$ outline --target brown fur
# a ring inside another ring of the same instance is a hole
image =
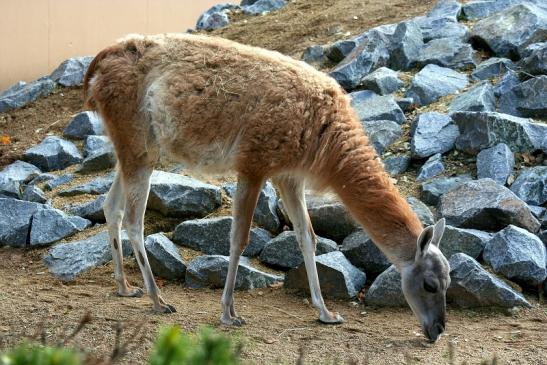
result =
[[[164,35],[160,36],[129,38],[100,52],[91,64],[85,78],[84,90],[88,106],[100,112],[116,150],[123,179],[131,179],[141,165],[153,166],[162,152],[196,167],[212,171],[235,170],[242,176],[254,177],[259,180],[281,174],[303,175],[320,188],[332,188],[383,251],[394,261],[413,259],[416,250],[415,243],[422,229],[421,223],[384,171],[380,159],[370,145],[345,93],[333,79],[303,63],[277,53],[235,43],[224,39],[189,35]]]

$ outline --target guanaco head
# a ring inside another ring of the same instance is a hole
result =
[[[421,323],[425,336],[431,341],[435,341],[445,329],[446,291],[450,284],[450,268],[447,260],[438,248],[441,239],[445,228],[445,222],[444,217],[434,225],[424,229],[417,240],[417,248],[414,263],[401,268],[402,287],[404,295],[412,310]]]

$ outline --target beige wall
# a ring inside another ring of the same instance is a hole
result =
[[[50,73],[61,62],[67,58],[74,56],[92,55],[117,39],[129,33],[145,33],[150,34],[168,32],[182,32],[189,28],[194,28],[198,15],[216,3],[225,2],[237,3],[239,1],[221,0],[0,0],[0,91],[20,80],[30,81],[36,78]]]

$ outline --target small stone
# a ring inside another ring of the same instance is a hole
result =
[[[455,141],[459,135],[458,127],[453,123],[451,118],[447,115],[430,111],[429,113],[420,114],[413,124],[411,132],[412,137],[411,142],[411,151],[413,157],[422,158],[426,158],[438,153],[444,153],[453,149]]]
[[[475,259],[477,259],[481,254],[488,241],[492,238],[493,234],[473,229],[469,229],[457,228],[446,224],[444,233],[439,246],[442,253],[448,258],[459,253],[463,253]]]
[[[69,183],[74,179],[74,175],[72,174],[65,174],[57,176],[56,177],[47,181],[44,186],[44,189],[48,191],[52,190],[62,185],[68,184]]]
[[[417,182],[426,180],[436,176],[440,174],[445,171],[445,169],[442,160],[442,155],[439,153],[431,156],[424,164],[420,169],[417,176],[416,180]]]
[[[261,228],[257,227],[250,230],[249,243],[246,247],[242,254],[244,256],[250,257],[254,257],[259,256],[265,246],[273,237],[270,232]]]
[[[47,96],[54,90],[56,85],[55,82],[48,77],[44,77],[29,83],[19,82],[0,94],[0,113],[3,113],[12,110],[21,108],[26,105],[27,105],[41,97]]]
[[[145,248],[150,265],[154,275],[170,280],[177,280],[184,279],[186,272],[186,265],[180,255],[176,246],[162,233],[156,233],[146,237],[145,242]]]
[[[381,96],[369,90],[352,92],[350,95],[351,99],[351,103],[361,121],[384,120],[389,120],[401,124],[406,120],[403,112],[395,101],[392,95]]]
[[[477,176],[479,179],[486,178],[490,178],[502,185],[505,185],[509,176],[513,173],[515,162],[514,156],[512,152],[506,144],[500,143],[490,148],[482,150],[477,156]]]
[[[0,246],[5,245],[16,247],[25,247],[29,238],[29,232],[32,222],[32,218],[35,213],[45,207],[41,204],[33,203],[10,198],[0,198]]]
[[[392,176],[395,176],[404,173],[408,168],[410,164],[411,158],[407,155],[399,155],[395,156],[391,156],[383,159],[384,167],[387,172]]]
[[[58,195],[64,197],[80,195],[85,194],[97,195],[104,194],[108,192],[112,184],[113,180],[113,176],[106,176],[104,177],[99,177],[87,183],[70,188],[59,192]]]
[[[450,38],[443,38],[433,39],[424,45],[420,51],[417,61],[417,65],[424,66],[430,64],[434,64],[443,67],[454,69],[463,69],[473,67],[476,65],[475,58],[475,52],[469,43],[464,43],[460,38],[448,37]]]
[[[390,120],[374,120],[372,121],[364,121],[363,124],[366,133],[369,138],[370,142],[374,147],[377,153],[380,155],[391,145],[395,142],[402,136],[403,132],[400,125]]]
[[[519,64],[520,67],[525,70],[525,72],[531,75],[547,75],[547,42],[543,42],[541,43],[535,43],[532,45],[528,46],[525,50],[526,53],[522,55],[524,57]]]
[[[538,205],[542,205],[547,202],[547,166],[536,166],[522,170],[518,177],[511,186],[511,191],[528,204]]]
[[[324,66],[328,61],[325,52],[325,47],[320,45],[315,45],[305,48],[302,58],[303,61],[311,65],[313,65],[319,68]]]
[[[352,264],[361,269],[370,275],[377,275],[386,270],[390,265],[389,261],[364,231],[360,230],[353,233],[344,239],[340,250],[344,255]]]
[[[398,99],[396,102],[403,111],[404,113],[409,112],[415,109],[414,99],[412,98],[406,97],[404,98]]]
[[[531,286],[535,286],[542,283],[547,278],[546,261],[546,248],[538,237],[523,229],[512,225],[510,225],[494,235],[492,239],[486,245],[483,255],[485,262],[489,264],[495,272],[500,273],[509,279]]]
[[[212,7],[199,16],[196,26],[196,30],[212,30],[216,29],[221,28],[229,24],[229,19],[226,12],[240,8],[236,5],[227,3],[221,3],[223,4],[218,4]]]
[[[433,206],[437,205],[441,196],[457,187],[463,183],[472,180],[471,176],[467,175],[461,175],[463,176],[449,177],[443,177],[431,180],[427,182],[422,184],[422,191],[421,198],[425,203]]]
[[[449,115],[459,111],[476,111],[481,112],[496,111],[496,101],[492,85],[486,80],[475,85],[470,89],[456,97],[449,106]]]
[[[90,135],[85,138],[84,143],[84,158],[92,155],[98,151],[100,151],[110,146],[111,149],[113,149],[111,142],[107,136]]]
[[[5,167],[0,173],[0,197],[10,198],[14,198],[18,199],[21,198],[21,192],[23,185],[33,179],[41,173],[40,169],[29,163],[22,161],[16,161]]]
[[[404,82],[398,78],[398,73],[388,68],[384,67],[381,67],[364,77],[361,81],[362,86],[366,89],[371,90],[380,95],[385,95],[390,94],[396,91],[401,88],[404,84]]]
[[[76,57],[70,58],[62,62],[53,72],[49,77],[54,81],[61,85],[68,87],[78,85],[82,83],[86,72],[90,64],[94,57],[92,56],[86,56],[84,57]]]
[[[80,113],[75,116],[64,130],[63,133],[64,136],[70,138],[83,139],[90,135],[100,135],[104,134],[104,127],[102,121],[96,112],[85,111]]]
[[[40,144],[32,147],[23,154],[24,159],[29,162],[38,167],[44,171],[60,170],[82,161],[82,157],[77,148],[73,143],[54,136],[48,136]]]
[[[422,202],[418,199],[411,196],[406,199],[409,204],[420,220],[424,225],[433,225],[435,222],[434,217],[430,209]]]
[[[529,117],[544,118],[547,114],[547,101],[545,97],[547,90],[547,75],[541,75],[530,79],[515,86],[507,93],[500,97],[500,112],[506,113],[523,117]]]
[[[229,255],[230,251],[230,233],[233,217],[217,217],[215,218],[207,218],[191,220],[187,220],[176,226],[173,235],[173,241],[178,244],[187,247],[200,251],[206,254],[217,255]]]
[[[89,220],[95,223],[102,223],[106,222],[103,209],[104,203],[107,195],[101,195],[94,200],[87,203],[70,206],[68,209],[68,212],[73,215],[81,217]]]
[[[395,307],[408,306],[403,293],[401,285],[401,276],[394,266],[392,265],[375,279],[365,295],[365,304],[370,305],[384,307]]]
[[[107,145],[101,149],[96,150],[91,154],[86,157],[82,162],[81,166],[77,170],[77,172],[82,173],[88,173],[100,171],[112,168],[116,165],[117,160],[112,145]]]
[[[442,97],[456,92],[464,88],[468,85],[468,81],[467,76],[450,69],[431,64],[429,64],[416,74],[412,81],[411,86],[404,97],[412,97],[417,105],[422,106],[427,105],[437,100]]]
[[[68,216],[60,210],[49,208],[51,209],[42,209],[35,212],[32,217],[30,229],[30,237],[29,242],[30,246],[45,246],[70,236],[85,229],[91,225],[91,222],[80,217],[74,216]]]
[[[241,6],[243,13],[251,15],[258,15],[269,12],[281,9],[286,5],[286,0],[259,0],[251,5],[247,6]]]
[[[46,203],[47,199],[44,193],[41,189],[34,185],[28,185],[25,189],[22,196],[22,199],[26,201],[38,203],[42,204]]]
[[[510,59],[504,58],[492,57],[480,63],[472,73],[472,78],[478,80],[483,80],[495,78],[503,75],[509,70],[515,70],[516,66]]]
[[[350,299],[356,297],[364,286],[366,279],[366,275],[361,271],[351,264],[341,252],[335,251],[315,257],[321,291],[324,297],[331,298]],[[291,288],[309,291],[309,287],[305,264],[301,264],[297,268],[289,271],[286,276],[284,287],[291,289]]]
[[[422,32],[418,24],[413,21],[405,21],[397,24],[396,28],[391,40],[391,48],[389,64],[392,69],[399,70],[408,70],[416,66],[420,52],[424,45]]]

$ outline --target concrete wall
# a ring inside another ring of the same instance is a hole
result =
[[[93,55],[106,46],[129,33],[142,33],[151,34],[169,32],[182,32],[189,28],[194,28],[198,16],[214,4],[227,1],[216,0],[0,0],[0,91],[20,80],[30,81],[54,70],[58,64],[67,58],[74,56]],[[239,1],[228,1],[235,3]]]

